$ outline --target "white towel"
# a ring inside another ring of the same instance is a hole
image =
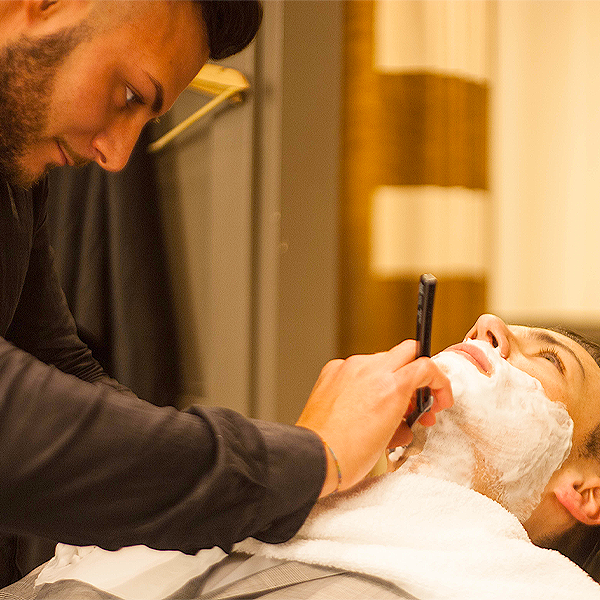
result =
[[[454,599],[459,600],[516,600],[564,600],[568,598],[600,598],[600,586],[573,563],[557,552],[539,548],[532,544],[517,518],[488,497],[456,484],[423,475],[399,471],[367,482],[359,492],[345,493],[325,499],[317,505],[297,535],[286,544],[270,545],[249,538],[236,547],[240,551],[345,569],[390,580],[422,600]]]

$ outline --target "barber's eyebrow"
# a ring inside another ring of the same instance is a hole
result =
[[[575,352],[567,345],[557,338],[550,332],[546,330],[533,328],[529,330],[531,338],[541,343],[545,343],[556,346],[570,354],[579,366],[583,377],[585,380],[585,371],[582,362]]]
[[[164,102],[164,90],[162,84],[153,77],[153,76],[146,72],[147,75],[153,84],[155,89],[155,96],[152,104],[151,109],[155,114],[159,114],[161,112]]]

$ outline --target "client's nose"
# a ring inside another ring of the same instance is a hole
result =
[[[492,346],[499,349],[502,357],[507,358],[510,352],[510,346],[509,339],[510,333],[507,326],[499,317],[489,314],[485,314],[480,316],[475,324],[467,334],[465,339],[475,339],[489,342]]]

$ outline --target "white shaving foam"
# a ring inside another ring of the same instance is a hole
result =
[[[450,379],[455,403],[453,407],[438,413],[436,425],[427,429],[427,439],[420,454],[409,457],[399,469],[421,473],[451,481],[475,490],[495,500],[512,513],[523,523],[540,501],[542,492],[551,476],[561,465],[571,450],[573,423],[564,405],[550,400],[546,395],[539,381],[509,364],[490,344],[475,340],[468,341],[481,348],[492,363],[494,373],[489,377],[480,372],[474,364],[456,352],[448,351],[436,355],[434,359]]]

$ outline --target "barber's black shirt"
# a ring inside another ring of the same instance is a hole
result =
[[[12,189],[0,178],[0,530],[8,533],[33,534],[78,545],[94,544],[110,549],[142,543],[159,549],[179,549],[187,553],[217,545],[227,550],[237,541],[249,536],[272,542],[284,541],[296,533],[318,496],[325,476],[325,457],[320,439],[308,430],[246,419],[229,410],[195,407],[184,413],[169,407],[160,408],[143,401],[107,377],[80,340],[53,267],[46,220],[47,191],[45,181],[28,191]]]

